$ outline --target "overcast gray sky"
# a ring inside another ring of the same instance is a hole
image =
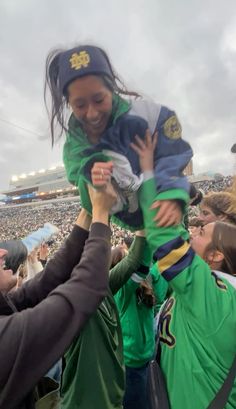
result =
[[[217,1],[213,0],[83,0],[0,0],[0,85],[1,89],[0,104],[0,190],[7,188],[11,176],[45,168],[61,162],[63,140],[55,149],[51,150],[48,128],[48,123],[43,101],[43,90],[45,59],[48,51],[55,47],[70,46],[91,42],[104,48],[108,53],[117,71],[129,87],[175,110],[182,124],[184,138],[190,142],[194,150],[194,173],[210,171],[232,174],[233,159],[229,149],[236,140],[236,0]],[[4,120],[33,132],[28,132],[4,122]]]

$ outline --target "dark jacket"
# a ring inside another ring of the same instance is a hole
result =
[[[0,295],[0,359],[1,363],[0,370],[0,409],[33,409],[34,405],[31,392],[41,377],[55,364],[72,342],[73,338],[78,335],[91,315],[95,312],[102,299],[108,292],[108,277],[110,258],[110,228],[100,223],[94,223],[88,236],[86,231],[76,226],[61,248],[47,264],[44,270],[31,280],[27,282],[18,290],[7,297]]]

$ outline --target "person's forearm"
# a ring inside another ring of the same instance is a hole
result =
[[[0,403],[0,408],[8,408],[7,403],[11,402],[12,406],[17,406],[23,398],[35,385],[40,378],[44,375],[63,354],[73,340],[75,336],[79,336],[80,332],[90,317],[94,313],[104,297],[108,292],[108,276],[110,260],[110,241],[111,233],[109,228],[101,223],[94,223],[91,227],[91,231],[85,246],[83,254],[79,264],[74,268],[70,279],[63,285],[59,286],[42,302],[34,308],[17,313],[9,317],[5,317],[0,320],[0,334],[1,338],[0,359],[4,364],[1,369],[0,382],[5,388],[1,388]],[[9,340],[11,340],[11,347],[9,351]],[[9,378],[9,371],[12,372]]]
[[[88,212],[84,209],[81,209],[80,213],[79,214],[75,224],[80,227],[84,229],[85,230],[89,231],[92,219]]]
[[[154,219],[157,213],[157,209],[151,209],[151,205],[157,200],[157,194],[155,186],[155,182],[153,178],[149,178],[145,180],[141,187],[139,197],[144,218],[144,221],[147,238],[151,251],[154,252],[165,243],[179,236],[185,237],[186,232],[182,225],[177,225],[166,227],[159,227],[157,223]]]
[[[124,285],[134,272],[139,268],[143,261],[143,256],[146,245],[146,241],[144,237],[136,237],[133,243],[127,256],[122,260],[114,267],[110,271],[110,276],[109,281],[111,290],[114,295],[123,285]]]
[[[27,281],[32,279],[39,273],[43,270],[43,266],[39,259],[34,262],[28,262],[28,266],[27,267],[28,273],[25,281]]]
[[[94,209],[93,213],[92,222],[92,223],[96,223],[97,222],[102,223],[106,225],[109,225],[109,216],[108,212],[106,212],[100,209]]]
[[[70,278],[71,273],[75,265],[77,265],[80,260],[83,250],[85,242],[88,237],[88,232],[80,227],[75,226],[72,231],[59,250],[55,253],[54,257],[49,260],[42,272],[38,274],[31,280],[27,282],[19,289],[15,292],[11,293],[11,298],[19,311],[25,308],[34,306],[43,299],[54,289],[59,285],[63,283]]]

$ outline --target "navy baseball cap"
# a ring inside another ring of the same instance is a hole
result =
[[[111,69],[107,60],[101,49],[97,47],[93,46],[80,46],[61,53],[59,59],[59,85],[61,93],[65,95],[65,91],[70,82],[80,77],[88,75],[104,74],[114,80],[114,77],[112,73]]]

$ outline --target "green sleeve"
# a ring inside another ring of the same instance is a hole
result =
[[[66,140],[63,147],[63,160],[67,177],[68,181],[74,185],[78,187],[79,178],[81,173],[81,160],[80,160],[82,148],[81,145],[80,140],[75,137],[74,135],[69,132],[67,132],[66,136]]]
[[[137,289],[140,285],[141,280],[146,278],[146,275],[141,273],[138,270],[136,274],[135,272],[136,279],[138,275],[140,281],[134,281],[133,277],[129,278],[127,282],[118,290],[114,297],[119,311],[120,315],[121,316],[126,313],[127,310],[130,306],[131,301],[134,296]]]
[[[150,250],[145,238],[136,236],[127,256],[122,259],[117,265],[110,270],[109,284],[113,295],[128,281],[132,274],[136,272],[141,265],[150,265],[151,255]]]
[[[90,148],[91,145],[85,138],[79,137],[79,134],[76,134],[76,128],[74,132],[67,132],[66,139],[63,149],[63,160],[68,181],[77,187],[79,191],[81,200],[82,207],[85,208],[91,215],[92,207],[88,191],[87,184],[91,183],[90,175],[91,171],[92,164],[96,161],[103,161],[105,162],[109,160],[109,158],[101,153],[102,152],[97,152],[89,155],[85,155],[86,148]]]
[[[139,195],[141,207],[142,209],[147,238],[151,251],[153,252],[170,238],[181,236],[188,240],[189,235],[182,225],[174,226],[166,228],[158,228],[156,224],[153,220],[157,213],[156,209],[154,210],[150,209],[151,205],[157,200],[169,200],[173,199],[173,195],[169,194],[169,192],[164,192],[158,195],[156,191],[154,178],[151,178],[143,183],[140,189]]]
[[[137,289],[140,285],[140,282],[133,281],[132,277],[128,279],[128,280],[117,292],[115,295],[115,299],[117,303],[120,312],[122,313],[126,310],[131,298]],[[145,276],[141,277],[140,273],[140,279],[145,279]]]
[[[129,278],[127,282],[124,285],[119,291],[122,294],[121,298],[124,298],[124,304],[126,299],[128,301],[132,295],[140,285],[140,283],[133,281],[132,278]],[[143,279],[145,278],[144,276]]]
[[[169,286],[168,283],[160,273],[158,270],[157,262],[155,265],[153,265],[150,271],[152,276],[152,284],[153,290],[156,300],[156,302],[155,311],[159,311],[160,308],[164,301],[166,300]]]

